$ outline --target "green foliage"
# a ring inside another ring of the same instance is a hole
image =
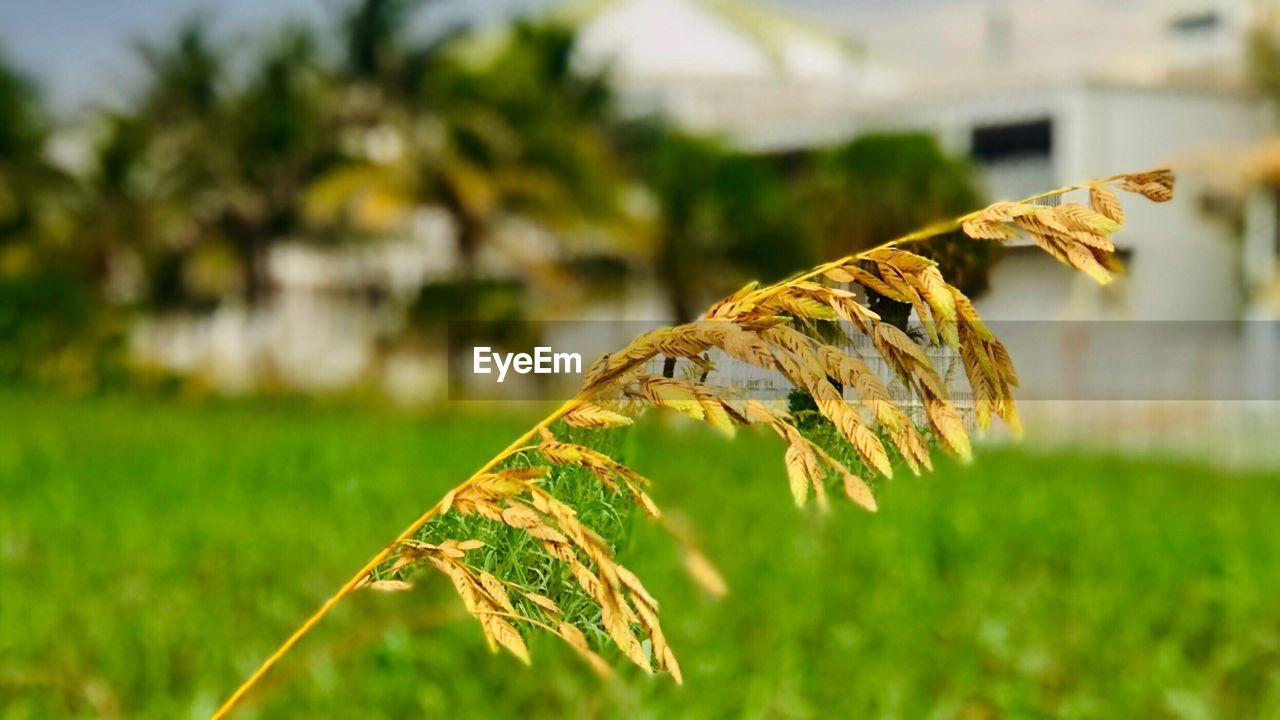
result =
[[[750,278],[775,280],[812,262],[812,250],[805,240],[799,224],[802,208],[793,203],[782,173],[769,158],[733,150],[717,139],[688,134],[656,120],[622,125],[617,132],[622,154],[657,202],[657,214],[652,231],[657,274],[667,292],[670,311],[676,320],[687,321],[710,300],[727,294]]]
[[[432,283],[423,286],[409,307],[407,333],[434,339],[448,335],[451,348],[462,348],[484,345],[512,348],[527,348],[538,344],[536,325],[528,322],[525,284],[517,281],[493,280],[458,280]]]
[[[581,588],[565,563],[552,557],[527,533],[484,518],[450,513],[428,524],[417,533],[417,539],[429,543],[439,543],[449,539],[470,538],[482,540],[486,545],[480,550],[483,560],[477,567],[522,588],[553,599],[565,613],[563,619],[576,625],[593,640],[597,650],[611,646],[612,642],[600,627],[600,608]],[[640,514],[637,507],[625,493],[608,490],[588,469],[556,467],[542,487],[575,510],[579,519],[613,547],[627,541]],[[555,428],[558,437],[565,441],[591,448],[624,460],[625,431],[577,430],[561,423]],[[519,455],[502,464],[502,468],[541,465],[541,458]],[[415,575],[424,582],[438,582],[435,570],[427,569]],[[516,602],[529,602],[517,597]]]
[[[178,282],[150,283],[146,300],[162,308],[198,301],[201,288],[190,278],[200,273],[196,266],[211,247],[222,248],[237,258],[240,277],[235,285],[220,284],[222,295],[257,303],[270,292],[265,264],[268,248],[289,237],[308,234],[302,208],[306,187],[339,158],[337,129],[333,117],[331,79],[319,59],[312,31],[304,26],[284,26],[253,56],[246,72],[233,73],[228,70],[230,46],[211,36],[205,24],[193,20],[168,43],[145,45],[140,48],[149,71],[142,102],[114,127],[136,127],[138,146],[129,157],[147,183],[135,189],[137,202],[165,220],[165,224],[146,224],[138,253],[148,264],[148,277],[171,277]],[[100,213],[110,215],[114,205],[106,201],[97,203]],[[129,215],[134,209],[126,204],[119,212]],[[110,141],[103,146],[104,153],[113,149]]]
[[[79,277],[49,273],[0,280],[0,380],[33,380],[79,391],[95,390],[104,385],[117,384],[127,377],[122,318],[101,307],[95,294]]]
[[[39,222],[38,193],[47,188],[52,172],[43,159],[43,150],[48,135],[49,125],[35,89],[26,78],[0,56],[0,253],[5,252],[5,245],[18,241],[36,229]]]
[[[613,116],[613,93],[602,77],[577,73],[571,65],[575,37],[570,29],[555,24],[520,22],[511,27],[496,51],[470,59],[465,50],[446,46],[452,52],[441,71],[428,78],[426,101],[444,127],[459,159],[485,175],[494,205],[475,220],[487,226],[504,212],[534,219],[566,234],[577,226],[596,222],[607,226],[623,221],[619,198],[624,181],[606,135]],[[461,190],[438,185],[458,181],[442,174],[437,179],[439,197],[425,196],[426,201],[443,199],[446,203]],[[476,215],[476,208],[458,208]]]
[[[317,179],[311,190],[319,215],[340,216],[346,232],[385,234],[421,206],[444,209],[452,221],[458,277],[467,282],[479,279],[478,257],[489,245],[519,257],[500,241],[504,225],[514,220],[534,222],[551,232],[564,259],[579,256],[578,237],[605,237],[625,246],[627,217],[620,203],[625,180],[606,140],[613,96],[602,78],[577,74],[572,68],[573,33],[554,24],[518,23],[488,45],[472,34],[426,42],[410,40],[404,24],[375,19],[389,13],[399,17],[410,12],[415,4],[370,0],[360,5],[347,29],[349,46],[363,49],[350,55],[345,73],[339,73],[338,115],[343,129],[350,137],[392,139],[397,151],[383,154],[348,148],[344,160]],[[350,209],[373,195],[391,212],[374,214],[372,220]]]
[[[68,228],[68,214],[73,210],[73,181],[50,163],[45,154],[52,127],[37,91],[19,72],[0,59],[0,379],[55,382],[82,392],[119,379],[123,373],[121,316],[101,305],[97,282],[102,276],[104,259],[97,246],[79,243]]]
[[[885,240],[970,211],[982,204],[971,166],[964,160],[947,155],[932,136],[920,133],[864,135],[845,145],[817,154],[802,190],[806,217],[822,257],[836,257],[872,247]],[[998,245],[994,243],[954,242],[943,236],[917,249],[921,254],[939,261],[943,275],[969,297],[977,297],[987,288],[987,271]]]
[[[0,157],[10,162],[13,158],[30,157],[38,153],[47,132],[47,120],[37,106],[35,89],[25,77],[7,64],[0,64],[0,121]]]
[[[371,82],[392,93],[398,90],[412,93],[416,88],[417,80],[413,76],[418,68],[413,51],[405,46],[405,31],[411,20],[414,11],[425,4],[425,0],[361,0],[350,9],[343,26],[343,38],[345,46],[344,71],[350,78]]]
[[[142,101],[145,114],[173,122],[189,122],[216,112],[224,91],[226,62],[221,48],[216,45],[209,35],[203,18],[193,18],[180,26],[169,43],[141,43],[138,50],[150,76]]]
[[[470,321],[514,324],[527,319],[526,308],[524,303],[525,289],[521,281],[493,280],[474,280],[470,281],[446,281],[424,285],[413,302],[410,311],[410,320],[416,327],[437,328],[444,326],[447,320]]]
[[[771,436],[743,433],[732,444],[703,429],[645,423],[627,438],[626,459],[652,479],[661,505],[688,518],[731,587],[725,599],[710,600],[684,576],[667,535],[643,519],[592,520],[620,539],[620,560],[641,575],[662,602],[667,635],[686,661],[684,687],[622,667],[619,682],[601,682],[554,638],[533,638],[534,668],[490,652],[444,579],[427,573],[406,593],[360,592],[344,603],[251,697],[243,715],[269,717],[926,717],[1270,717],[1280,712],[1275,597],[1280,594],[1274,474],[1241,474],[1173,462],[988,448],[974,469],[944,461],[936,474],[896,479],[879,490],[881,514],[797,512],[778,478],[780,446]],[[0,389],[0,416],[11,419],[0,441],[0,717],[201,717],[385,538],[535,419],[518,413],[401,418],[307,404],[217,404],[185,406],[125,399],[77,400]]]
[[[20,262],[12,248],[16,244],[26,244],[29,250],[40,239],[39,234],[45,224],[50,197],[45,196],[59,190],[62,177],[46,160],[44,154],[51,126],[37,90],[26,77],[0,55],[0,276],[7,274],[7,266]]]
[[[616,133],[621,154],[657,202],[657,217],[652,230],[656,269],[675,319],[688,320],[704,303],[727,293],[748,279],[777,280],[818,260],[857,252],[925,225],[970,211],[981,202],[969,164],[945,154],[932,137],[916,134],[867,135],[841,146],[774,156],[735,151],[716,139],[687,134],[656,120],[621,124]],[[976,296],[984,290],[994,244],[949,243],[942,239],[922,246],[922,254],[941,261],[943,273],[963,291]]]
[[[1259,21],[1248,30],[1245,59],[1250,81],[1254,88],[1272,100],[1280,96],[1280,46],[1277,42],[1277,22],[1280,18],[1275,8],[1261,8]]]

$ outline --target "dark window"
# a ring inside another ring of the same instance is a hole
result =
[[[1210,32],[1218,29],[1221,24],[1221,17],[1218,12],[1211,10],[1201,12],[1187,13],[1175,18],[1169,23],[1169,27],[1174,33],[1183,34],[1194,34]]]
[[[972,132],[971,151],[973,158],[983,163],[1032,158],[1049,158],[1052,151],[1052,120],[1042,119],[1033,121],[976,127]]]

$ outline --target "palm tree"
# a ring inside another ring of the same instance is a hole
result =
[[[686,323],[709,299],[726,294],[747,278],[776,279],[809,262],[812,250],[796,221],[799,214],[786,187],[786,176],[774,158],[732,150],[717,139],[688,134],[656,121],[648,120],[619,126],[619,145],[632,170],[653,197],[657,210],[648,228],[652,241],[656,275],[666,294],[671,319]]]
[[[99,119],[102,126],[101,136],[93,151],[91,164],[78,179],[75,214],[76,243],[94,258],[95,274],[101,282],[109,282],[114,262],[126,257],[138,262],[149,287],[137,289],[146,301],[160,295],[168,300],[181,295],[179,288],[158,289],[165,284],[158,281],[161,263],[168,255],[156,252],[165,246],[156,239],[167,235],[160,226],[159,218],[178,218],[181,212],[166,212],[160,196],[153,191],[145,176],[145,162],[149,139],[147,125],[134,116],[117,112],[104,112]]]
[[[799,190],[809,231],[822,257],[851,254],[935,221],[967,212],[980,204],[981,197],[975,183],[973,170],[967,162],[947,155],[933,137],[921,134],[876,134],[859,137],[842,146],[819,152],[811,161]],[[917,251],[940,262],[942,270],[961,291],[972,296],[985,291],[988,281],[988,269],[995,258],[997,243],[948,243],[944,238],[922,245]]]
[[[265,256],[271,245],[299,233],[305,223],[302,208],[304,189],[338,159],[336,127],[330,116],[328,77],[317,62],[315,45],[311,32],[300,26],[285,29],[258,63],[246,87],[230,101],[224,145],[230,155],[229,172],[231,195],[219,219],[219,228],[237,250],[245,269],[244,292],[250,304],[261,299],[266,292]]]
[[[456,72],[440,74],[428,88],[438,103],[438,115],[446,134],[437,163],[424,165],[423,185],[454,216],[464,275],[473,274],[476,254],[483,243],[492,241],[495,228],[507,215],[523,216],[559,231],[562,242],[585,225],[616,225],[622,218],[618,203],[623,176],[607,138],[611,99],[602,78],[579,76],[572,68],[573,34],[560,26],[517,23],[501,50],[490,58],[459,65]]]
[[[139,43],[136,48],[147,74],[142,93],[133,109],[104,115],[106,132],[98,148],[96,166],[88,181],[92,202],[86,211],[93,216],[80,223],[91,232],[120,228],[140,231],[131,245],[145,265],[146,285],[143,301],[155,309],[190,307],[198,301],[185,279],[188,265],[202,252],[221,241],[212,230],[225,199],[226,157],[223,126],[230,89],[223,50],[208,33],[207,24],[197,17],[184,23],[166,43]],[[168,223],[138,227],[146,216],[163,217]]]
[[[73,178],[50,162],[45,153],[54,128],[35,87],[14,68],[0,58],[0,377],[37,378],[83,389],[92,386],[104,373],[116,370],[120,337],[118,327],[100,300],[106,256],[75,241],[72,218],[78,196]]]
[[[210,38],[203,23],[193,22],[184,26],[170,45],[144,46],[141,51],[151,73],[138,118],[145,126],[147,148],[141,153],[151,172],[163,180],[157,183],[158,200],[186,207],[190,224],[174,236],[157,239],[165,248],[156,254],[173,260],[165,265],[181,273],[181,266],[198,253],[212,247],[225,247],[237,258],[240,268],[240,294],[249,305],[261,302],[269,294],[266,259],[271,246],[300,232],[304,220],[302,205],[305,187],[337,157],[337,139],[328,101],[329,79],[319,64],[311,31],[301,26],[288,26],[256,61],[241,84],[233,84],[225,71],[224,49]]]
[[[31,243],[37,239],[41,217],[41,203],[47,200],[46,193],[66,179],[47,160],[44,153],[50,133],[50,123],[34,86],[19,72],[0,57],[0,250],[21,242]]]
[[[346,80],[374,87],[390,102],[415,102],[419,100],[423,79],[437,61],[441,47],[451,34],[442,33],[434,39],[412,41],[407,32],[415,13],[427,5],[431,0],[361,0],[350,11],[343,21],[342,35],[345,54],[341,73]]]
[[[378,0],[366,0],[348,24],[349,74],[377,90],[378,111],[357,119],[371,137],[394,138],[394,152],[381,154],[371,150],[318,183],[313,190],[315,205],[324,219],[343,212],[349,219],[367,216],[361,206],[394,206],[406,212],[429,204],[445,209],[452,221],[460,276],[465,283],[478,279],[477,259],[484,245],[499,242],[503,223],[521,217],[558,231],[563,241],[587,225],[615,223],[621,216],[618,203],[623,178],[608,143],[607,122],[609,96],[602,80],[578,77],[571,67],[572,33],[555,26],[519,24],[490,51],[480,52],[467,40],[414,45],[391,29],[404,27],[401,14],[417,4]],[[385,216],[374,214],[373,230],[386,230]],[[400,19],[398,23],[387,22],[388,14]]]

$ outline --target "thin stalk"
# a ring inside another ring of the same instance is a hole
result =
[[[443,499],[431,507],[405,529],[390,543],[376,554],[331,597],[285,640],[239,687],[212,715],[213,720],[224,718],[259,680],[304,636],[330,612],[334,606],[354,590],[379,565],[389,558],[399,544],[411,538],[424,525],[439,514],[443,504]],[[537,424],[489,461],[457,488],[465,488],[500,462],[516,452],[525,449],[525,443],[583,402],[582,397],[575,397],[566,402]]]

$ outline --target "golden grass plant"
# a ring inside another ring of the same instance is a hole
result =
[[[1167,169],[1075,184],[1017,202],[1003,202],[820,266],[767,287],[751,284],[719,302],[694,322],[647,332],[589,367],[580,391],[447,494],[368,561],[311,616],[213,714],[218,719],[229,713],[256,682],[342,599],[359,588],[401,589],[408,570],[428,566],[447,576],[489,642],[529,662],[524,636],[538,628],[559,637],[601,673],[611,672],[584,632],[584,623],[645,671],[664,671],[681,682],[680,666],[661,629],[657,602],[638,577],[616,561],[614,550],[555,489],[555,473],[576,472],[595,479],[616,503],[628,496],[648,516],[661,519],[661,511],[645,491],[650,481],[604,451],[573,441],[573,435],[628,425],[651,406],[671,408],[730,434],[739,426],[765,425],[785,442],[784,468],[796,503],[827,502],[828,485],[839,487],[852,502],[873,513],[877,505],[867,478],[892,475],[895,460],[915,473],[930,468],[932,444],[966,460],[972,451],[965,423],[924,346],[901,328],[880,320],[859,298],[868,290],[913,307],[927,344],[946,345],[958,353],[972,394],[976,424],[985,429],[994,415],[1018,431],[1019,422],[1011,390],[1019,382],[1007,350],[983,323],[970,300],[947,282],[934,262],[902,247],[952,232],[969,240],[1003,242],[1026,236],[1051,256],[1104,284],[1119,270],[1111,237],[1125,222],[1117,188],[1163,203],[1172,197],[1174,177]],[[704,383],[705,371],[686,378],[653,375],[650,361],[663,355],[709,371],[709,351],[777,373],[812,398],[818,411],[847,445],[841,454],[810,438],[784,410]],[[572,580],[578,602],[592,611],[569,614],[555,598],[481,568],[481,526],[519,537]],[[823,320],[865,336],[924,413],[919,427],[864,360],[846,354],[815,328]],[[723,582],[678,526],[672,533],[686,545],[686,564],[709,591],[723,593]],[[1062,202],[1072,192],[1087,193],[1088,203]]]

